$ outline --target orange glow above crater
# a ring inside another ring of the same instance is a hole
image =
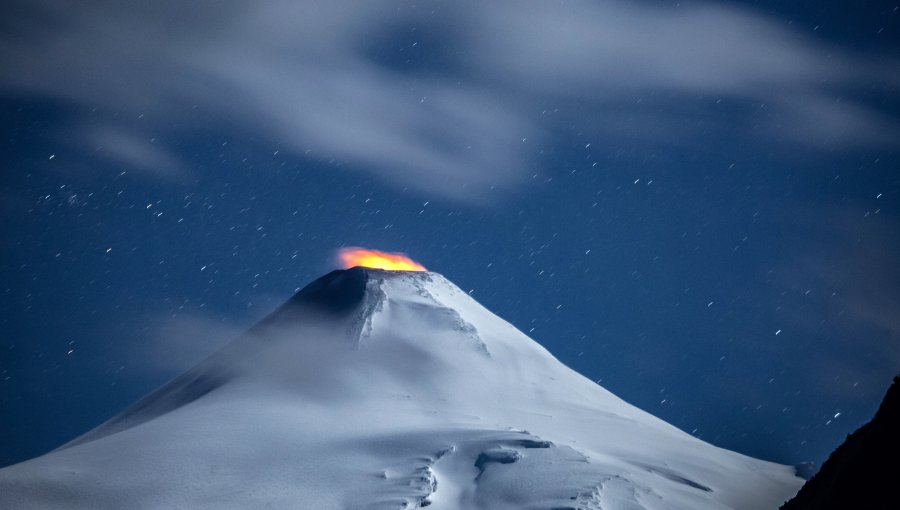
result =
[[[356,247],[347,247],[339,250],[337,256],[338,260],[344,269],[359,266],[386,270],[399,271],[427,271],[425,267],[411,259],[403,253],[393,253],[367,249]]]

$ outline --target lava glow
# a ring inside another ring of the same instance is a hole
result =
[[[387,270],[398,271],[427,271],[425,267],[411,259],[403,253],[392,253],[355,247],[348,247],[339,250],[337,256],[340,263],[344,268],[349,268],[357,266]]]

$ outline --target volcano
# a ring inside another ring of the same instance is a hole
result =
[[[41,457],[0,470],[0,507],[14,509],[232,508],[351,509],[602,509],[774,509],[795,494],[803,483],[792,468],[752,458],[710,445],[632,406],[562,364],[536,342],[477,303],[443,276],[432,272],[386,271],[356,267],[330,273],[308,285],[272,314],[211,357],[90,432]]]

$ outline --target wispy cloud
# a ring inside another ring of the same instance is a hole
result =
[[[114,345],[110,351],[96,353],[103,363],[123,364],[127,366],[129,376],[138,378],[146,376],[163,380],[187,370],[246,333],[250,327],[262,320],[278,306],[284,303],[288,296],[255,293],[242,295],[247,306],[239,310],[222,311],[202,308],[174,313],[151,312],[136,315],[124,321],[108,325],[106,330],[98,332],[96,336],[125,339]],[[142,328],[135,330],[133,324],[142,324]]]
[[[182,372],[206,358],[220,348],[241,335],[246,327],[242,328],[223,323],[208,316],[196,314],[150,321],[153,325],[143,345],[130,344],[125,347],[126,351],[120,354],[132,369],[151,374],[162,374],[166,376],[172,376]]]
[[[874,209],[844,207],[835,209],[809,208],[799,210],[796,219],[808,233],[810,240],[803,244],[802,251],[787,259],[777,271],[784,276],[774,282],[781,288],[788,289],[781,294],[785,324],[804,333],[802,337],[813,343],[802,347],[803,355],[818,361],[813,365],[822,369],[813,375],[817,384],[826,385],[832,393],[847,397],[857,385],[880,391],[886,383],[885,374],[894,374],[900,365],[900,300],[896,292],[900,275],[895,261],[898,248],[895,234],[900,226],[895,218],[875,213]]]
[[[900,82],[896,62],[841,50],[798,34],[779,21],[732,5],[700,3],[677,7],[634,2],[437,2],[422,6],[403,2],[90,2],[46,0],[12,6],[0,32],[0,92],[44,97],[102,111],[121,120],[144,114],[143,133],[177,136],[199,129],[231,129],[300,156],[339,161],[393,183],[465,200],[520,182],[547,134],[578,117],[579,128],[613,141],[629,138],[664,144],[696,144],[698,119],[707,126],[727,123],[729,129],[762,140],[835,147],[897,142],[899,124],[853,94],[866,87],[896,87]],[[104,150],[126,161],[143,161],[143,168],[177,168],[166,148],[124,136],[105,137]],[[112,132],[131,129],[112,123]],[[222,122],[209,126],[210,114]]]
[[[95,152],[102,155],[129,170],[133,169],[154,178],[166,180],[175,180],[184,176],[186,171],[184,163],[166,147],[152,138],[116,129],[110,126],[105,126],[90,129],[86,132],[81,142],[93,147]]]

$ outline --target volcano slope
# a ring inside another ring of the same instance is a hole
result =
[[[205,361],[90,432],[43,456],[0,470],[0,507],[14,509],[102,509],[147,508],[233,509],[260,508],[343,509],[405,509],[429,506],[434,509],[774,509],[795,494],[803,482],[790,468],[714,447],[632,406],[560,363],[536,342],[496,316],[438,273],[389,271],[356,268],[331,272],[307,286],[271,315]]]

